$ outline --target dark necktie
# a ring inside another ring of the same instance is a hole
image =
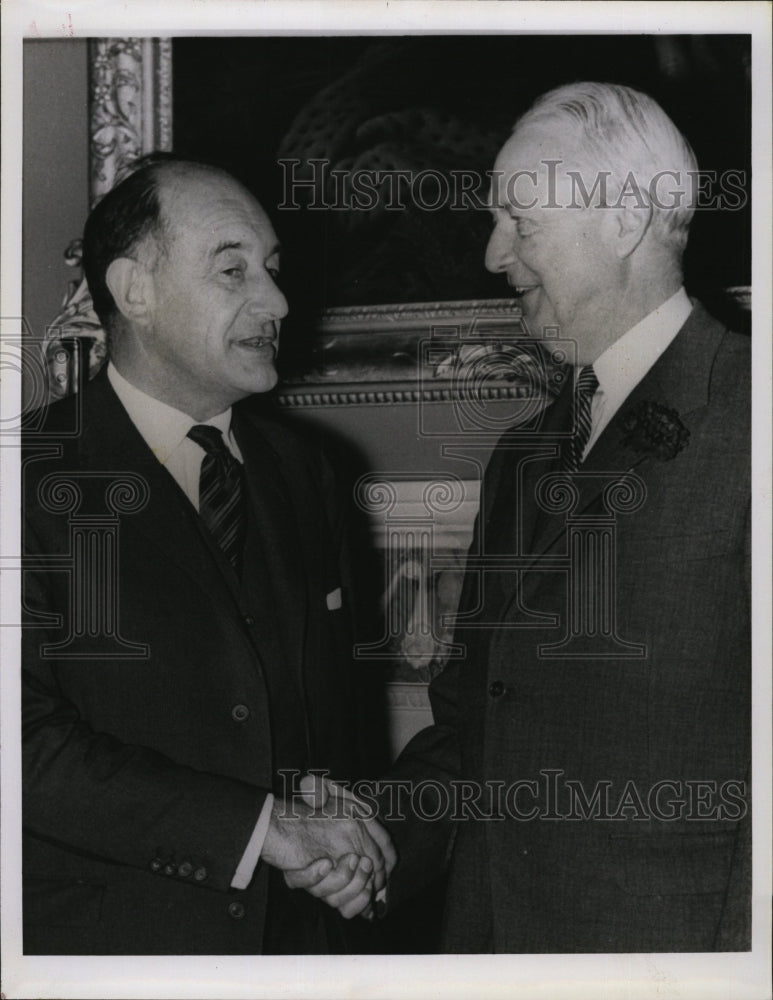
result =
[[[186,435],[202,447],[206,453],[202,461],[199,484],[199,513],[214,538],[237,572],[240,573],[244,539],[245,516],[243,490],[243,472],[241,464],[232,454],[225,444],[220,430],[210,425],[194,425]]]
[[[575,383],[573,401],[573,436],[565,444],[562,457],[562,470],[570,472],[577,472],[581,464],[584,450],[590,437],[591,429],[591,405],[592,399],[599,385],[595,372],[591,364],[582,368]]]

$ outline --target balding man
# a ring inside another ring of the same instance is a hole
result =
[[[109,364],[80,395],[52,406],[27,439],[25,474],[26,629],[24,656],[24,952],[39,954],[199,954],[302,953],[346,950],[339,916],[306,894],[289,892],[280,873],[321,858],[321,872],[351,855],[359,888],[382,885],[384,868],[395,859],[387,838],[375,823],[322,818],[303,802],[287,803],[299,776],[313,767],[350,779],[355,765],[343,583],[340,561],[341,525],[326,464],[293,433],[237,404],[275,386],[279,328],[288,306],[277,284],[279,249],[271,222],[257,201],[230,176],[214,168],[158,157],[142,164],[98,204],[86,224],[84,258],[89,288],[109,340]]]
[[[750,489],[750,342],[710,316],[682,287],[682,260],[694,203],[696,162],[690,146],[661,108],[647,96],[624,86],[580,82],[549,92],[520,119],[495,164],[487,268],[507,276],[532,335],[574,366],[563,393],[541,417],[504,435],[490,459],[460,609],[457,638],[467,649],[430,686],[434,723],[408,745],[392,773],[406,784],[381,800],[400,858],[388,890],[390,906],[437,874],[450,856],[443,948],[453,952],[737,951],[749,948],[750,599],[748,574]],[[341,871],[319,880],[296,873],[294,883],[349,900]]]

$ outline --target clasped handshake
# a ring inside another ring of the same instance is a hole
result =
[[[338,910],[344,918],[349,919],[359,915],[369,920],[373,918],[377,899],[384,889],[397,860],[397,856],[389,835],[361,802],[345,788],[321,776],[305,775],[301,781],[301,796],[291,802],[276,800],[261,856],[263,860],[282,871],[286,884],[293,889],[301,888]]]

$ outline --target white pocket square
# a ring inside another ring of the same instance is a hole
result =
[[[339,610],[342,606],[342,595],[341,588],[339,587],[326,595],[326,599],[327,609],[330,611]]]

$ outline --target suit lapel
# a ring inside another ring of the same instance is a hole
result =
[[[528,463],[525,470],[521,487],[521,495],[525,502],[519,506],[524,510],[523,518],[521,552],[526,555],[534,552],[534,540],[542,535],[551,516],[537,505],[535,498],[538,484],[544,475],[560,470],[562,447],[571,429],[571,418],[573,395],[573,379],[569,377],[563,390],[554,402],[546,411],[538,433],[538,441],[545,446],[542,459]]]
[[[232,583],[222,572],[218,557],[208,542],[195,509],[172,477],[157,460],[137,430],[112,389],[105,373],[100,373],[84,390],[84,428],[79,444],[82,468],[103,470],[119,475],[123,472],[131,472],[140,476],[148,487],[149,499],[143,510],[122,517],[121,533],[139,532],[171,562],[183,571],[217,603],[230,605],[229,612],[233,612],[235,577]]]
[[[572,388],[570,378],[563,390],[547,408],[540,412],[533,424],[517,426],[503,436],[493,454],[484,481],[484,493],[481,497],[484,515],[480,520],[480,554],[487,556],[507,556],[528,557],[532,552],[531,542],[546,514],[538,508],[534,500],[536,485],[546,472],[559,467],[561,442],[565,439],[571,411]],[[486,615],[494,619],[511,603],[513,590],[513,574],[506,572],[487,573],[485,587]],[[472,582],[475,576],[467,574],[461,607],[471,607],[477,603],[477,588]],[[518,569],[514,574],[520,578],[524,570]]]
[[[626,418],[645,401],[652,401],[675,410],[683,421],[707,403],[709,382],[714,359],[725,329],[697,303],[680,331],[661,357],[624,402],[593,447],[575,480],[580,497],[573,513],[580,514],[596,502],[613,475],[634,472],[645,480],[653,460],[651,456],[641,454],[624,444]],[[536,558],[550,550],[565,533],[567,513],[539,515],[532,543],[532,551]]]
[[[193,579],[227,615],[240,614],[240,583],[224,555],[209,537],[193,507],[179,486],[153,455],[113,391],[105,373],[101,373],[86,387],[84,403],[84,429],[79,445],[84,467],[119,473],[127,470],[139,475],[148,486],[150,500],[143,510],[124,517],[121,531],[140,532],[172,562]],[[234,408],[234,432],[244,459],[246,484],[254,512],[261,557],[267,569],[265,576],[273,593],[282,644],[289,663],[302,665],[307,607],[304,567],[293,501],[296,489],[290,489],[281,456],[271,447],[245,414]]]
[[[235,408],[233,427],[244,460],[246,481],[254,516],[259,550],[254,557],[263,559],[266,570],[263,576],[272,593],[283,650],[288,664],[295,665],[298,671],[302,670],[307,611],[306,578],[294,503],[295,491],[288,482],[288,473],[280,455],[268,443],[265,437],[253,426],[250,417]],[[303,678],[299,672],[297,680],[303,686]]]

